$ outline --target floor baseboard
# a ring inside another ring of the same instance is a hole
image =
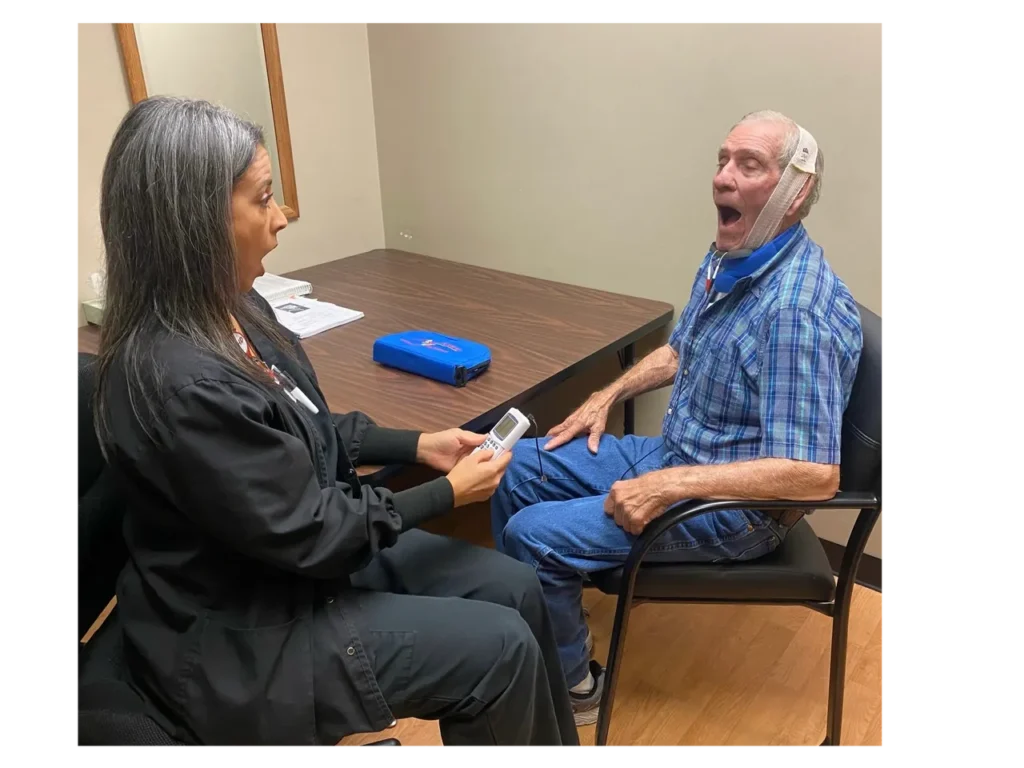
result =
[[[855,580],[858,584],[878,592],[889,592],[889,561],[872,555],[865,554],[860,560]],[[846,553],[846,548],[841,544],[818,538],[828,558],[828,562],[833,566],[833,572],[838,574],[840,567],[843,563],[843,557]]]

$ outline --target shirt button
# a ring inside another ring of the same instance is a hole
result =
[[[688,368],[683,370],[683,374],[684,376],[688,376],[689,373]]]
[[[670,407],[667,412],[668,412],[669,415],[671,415],[673,411],[674,410]]]
[[[355,650],[353,646],[349,646],[346,651],[349,656],[353,656],[355,654]]]

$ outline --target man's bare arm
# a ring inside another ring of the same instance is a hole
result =
[[[679,366],[679,358],[675,349],[667,344],[659,347],[642,359],[603,391],[613,404],[659,388],[673,381]]]
[[[612,485],[605,503],[605,511],[621,528],[634,535],[639,535],[648,524],[675,504],[692,499],[727,500],[769,500],[790,499],[798,501],[816,501],[829,499],[836,494],[839,482],[839,467],[784,459],[767,458],[726,464],[676,467],[648,473],[634,479],[618,481]]]
[[[718,500],[726,499],[761,500],[791,499],[801,501],[815,501],[828,499],[835,495],[839,484],[839,466],[776,458],[764,458],[749,461],[715,465],[677,467],[659,471],[663,476],[660,480],[668,505],[695,498]]]

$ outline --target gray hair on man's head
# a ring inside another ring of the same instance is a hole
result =
[[[785,170],[798,148],[800,136],[798,124],[787,116],[777,111],[769,110],[760,110],[746,114],[733,128],[742,124],[761,122],[768,122],[781,124],[787,127],[786,137],[783,141],[777,158],[780,173]],[[815,167],[815,174],[810,192],[799,209],[798,214],[801,219],[807,216],[813,205],[819,200],[823,183],[824,165],[824,153],[819,142]]]

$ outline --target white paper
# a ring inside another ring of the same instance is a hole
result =
[[[279,322],[302,339],[362,318],[364,313],[329,303],[302,297],[290,297],[272,303],[276,316]]]
[[[253,286],[259,294],[272,304],[282,299],[294,296],[303,296],[312,292],[312,287],[310,283],[291,279],[267,273],[255,279]]]

